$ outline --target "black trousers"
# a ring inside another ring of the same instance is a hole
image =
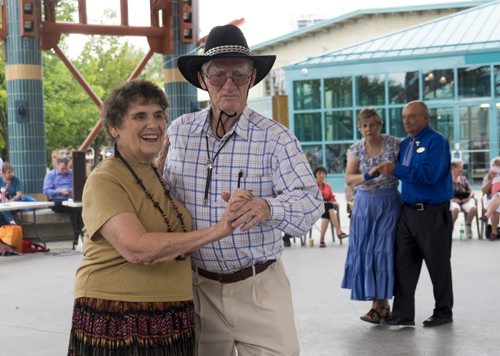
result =
[[[62,205],[62,201],[54,201],[54,206],[50,208],[57,213],[65,213],[69,215],[71,222],[76,241],[82,230],[83,224],[81,214],[81,208],[75,208],[69,207]]]
[[[451,256],[452,235],[453,227],[448,202],[433,206],[426,206],[423,211],[418,211],[412,207],[403,205],[397,231],[395,243],[395,276],[393,317],[411,320],[415,318],[415,300],[414,296],[422,265],[422,261],[425,261],[432,282],[435,302],[434,315],[444,317],[452,317],[453,297],[451,266],[450,260]]]

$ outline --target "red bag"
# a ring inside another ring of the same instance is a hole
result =
[[[0,240],[9,245],[13,246],[17,252],[23,252],[23,236],[22,227],[18,225],[5,225],[0,227]]]
[[[33,243],[33,241],[29,239],[25,239],[27,240],[23,240],[23,253],[45,252],[46,252],[45,247],[39,244]]]

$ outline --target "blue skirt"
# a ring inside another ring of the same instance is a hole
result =
[[[394,259],[393,248],[398,220],[400,215],[401,201],[400,195],[397,189],[384,189],[370,192],[360,190],[355,193],[354,206],[351,217],[349,245],[344,271],[344,275],[341,286],[342,288],[351,289],[351,300],[360,300],[389,299],[393,297],[394,277]]]

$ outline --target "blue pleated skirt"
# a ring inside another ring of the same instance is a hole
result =
[[[401,201],[400,195],[397,189],[384,189],[370,192],[360,190],[355,193],[354,207],[351,216],[348,253],[346,259],[341,287],[351,290],[351,300],[359,300],[389,299],[393,297],[394,277],[394,260],[393,247],[395,238],[396,228],[400,213]]]

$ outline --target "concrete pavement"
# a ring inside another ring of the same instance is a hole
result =
[[[460,241],[456,235],[454,239],[452,263],[455,296],[454,323],[436,328],[422,328],[422,321],[431,315],[433,307],[432,287],[425,266],[422,270],[416,296],[416,328],[404,328],[376,326],[360,321],[358,317],[370,310],[369,302],[355,302],[349,300],[349,291],[340,288],[344,262],[348,246],[348,238],[341,247],[338,242],[332,244],[330,236],[327,232],[327,248],[319,249],[318,244],[318,231],[313,229],[314,247],[300,246],[299,240],[285,251],[284,261],[292,286],[297,325],[303,356],[358,355],[498,355],[500,351],[500,338],[498,334],[498,326],[500,295],[500,243],[477,239]],[[14,257],[0,257],[0,355],[43,356],[66,355],[73,299],[72,292],[75,272],[82,255],[71,250],[71,241],[49,243],[50,252]],[[344,210],[341,214],[343,226],[347,229],[348,220]],[[342,195],[338,194],[340,204],[345,207]]]

